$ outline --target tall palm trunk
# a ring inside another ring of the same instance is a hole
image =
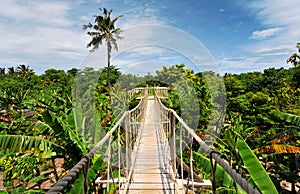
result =
[[[107,64],[108,62],[107,69],[107,85],[110,92],[111,87],[110,78],[110,56],[111,46],[109,42],[107,44],[107,61],[108,59]]]
[[[110,74],[110,59],[111,55],[110,57],[111,48],[111,44],[108,40],[107,45],[107,64],[108,62],[107,67],[107,85],[109,94],[109,98],[110,106],[112,101],[111,98],[111,93],[110,95],[111,89]]]

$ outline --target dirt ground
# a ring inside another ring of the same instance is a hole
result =
[[[31,188],[32,189],[38,189],[40,188],[46,191],[50,189],[52,185],[56,182],[54,173],[53,173],[48,177],[44,179],[44,180],[39,183],[28,184],[27,189]],[[55,161],[55,164],[58,176],[59,174],[60,176],[64,169],[62,168],[64,161],[64,159],[62,158],[57,158],[53,161]],[[3,172],[0,172],[0,190],[5,190],[6,192],[6,189],[3,184]],[[42,171],[42,173],[46,173],[54,170],[52,169],[54,168],[50,168],[45,171]]]

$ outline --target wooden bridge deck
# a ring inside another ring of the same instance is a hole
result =
[[[129,187],[129,191],[126,193],[178,193],[178,191],[182,191],[182,187],[176,192],[174,181],[168,167],[168,161],[166,161],[162,146],[159,135],[155,127],[155,106],[154,99],[149,98],[147,106],[145,122],[144,125],[135,163],[132,177],[132,181]]]

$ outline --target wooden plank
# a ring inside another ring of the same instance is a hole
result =
[[[138,174],[133,174],[132,181],[133,179],[133,183],[160,183],[165,180],[172,180],[172,178],[170,174],[166,173],[154,173],[150,174],[140,173]],[[147,177],[147,179],[144,179],[144,177]]]
[[[143,189],[142,194],[176,194],[178,193],[174,190],[170,190],[166,191],[162,190],[156,190],[152,189],[154,190],[144,190]],[[134,194],[141,194],[141,190],[131,190],[127,193]],[[184,193],[184,191],[179,192],[182,193]]]
[[[162,173],[166,174],[170,174],[169,173],[167,170],[163,169],[149,169],[146,171],[142,169],[135,169],[134,171],[134,175],[135,173],[138,174],[156,174],[154,173],[160,174],[164,174]]]
[[[101,184],[105,183],[104,184],[108,182],[111,184],[114,183],[120,183],[118,182],[122,183],[126,183],[126,178],[125,177],[121,177],[119,180],[119,178],[115,178],[109,179],[109,181],[106,180],[108,179],[101,179],[101,177],[98,177],[95,181],[95,183],[103,183]]]
[[[204,180],[201,182],[194,182],[194,187],[201,187],[208,186],[212,186],[212,184],[210,180]],[[184,184],[182,185],[186,186],[189,185],[189,187],[192,187],[192,181],[190,180],[188,185],[188,180],[184,179],[185,180],[177,179],[177,183],[180,185]]]
[[[143,130],[138,149],[135,163],[133,171],[132,180],[131,184],[129,185],[129,189],[128,193],[175,193],[175,185],[171,175],[167,169],[169,161],[164,160],[166,159],[163,147],[158,139],[155,127],[154,112],[154,100],[148,99],[145,122],[143,126]]]
[[[174,184],[166,183],[165,184],[161,183],[146,183],[148,184],[131,183],[129,187],[129,190],[173,190],[175,189],[175,185]]]

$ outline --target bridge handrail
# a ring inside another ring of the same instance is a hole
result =
[[[79,172],[83,169],[88,167],[89,160],[92,158],[97,151],[109,138],[113,132],[117,129],[119,125],[124,119],[128,113],[128,111],[127,110],[117,122],[113,128],[101,139],[99,143],[80,160],[64,177],[57,183],[52,187],[50,189],[47,193],[48,194],[57,193],[62,191],[70,182],[76,178]]]
[[[210,158],[214,159],[216,163],[217,163],[231,176],[233,180],[237,183],[248,193],[259,194],[260,192],[256,189],[249,183],[238,173],[230,166],[218,155],[216,151],[212,149],[195,133],[193,129],[190,128],[176,112],[173,109],[167,108],[160,100],[155,94],[155,100],[157,101],[161,108],[172,113],[178,121],[187,132],[199,143],[200,147],[204,152],[209,154]],[[213,183],[213,188],[214,186],[214,181]],[[214,174],[214,172],[211,173]]]
[[[106,133],[104,137],[97,143],[95,147],[91,150],[69,171],[66,175],[47,191],[47,194],[54,194],[62,192],[65,187],[74,181],[80,172],[82,171],[84,174],[85,179],[84,180],[84,187],[85,193],[88,193],[87,173],[89,167],[90,161],[95,154],[105,142],[109,140],[114,132],[121,126],[122,122],[125,121],[128,116],[138,110],[141,106],[145,106],[147,98],[147,88],[145,88],[145,95],[140,101],[138,105],[134,108],[123,113],[121,117],[115,124],[110,131]],[[144,112],[139,113],[139,115],[141,114],[145,114],[145,110]],[[143,111],[146,107],[142,107]]]
[[[132,150],[133,157],[131,156],[131,152],[129,150],[126,152],[130,153],[130,154],[126,156],[126,160],[127,159],[131,158],[129,159],[133,160],[129,162],[127,167],[129,167],[127,170],[126,185],[125,183],[124,193],[126,193],[128,189],[131,179],[133,172],[133,166],[135,163],[137,150],[141,136],[141,127],[140,125],[137,131],[132,133],[137,134],[137,138],[134,145],[133,152]],[[136,112],[138,113],[135,115],[133,115],[135,120],[138,118],[136,117],[141,117],[141,119],[139,123],[143,123],[144,119],[144,116],[146,112],[146,108],[148,97],[148,87],[147,87],[145,88],[144,89],[144,95],[137,106],[133,109],[129,111],[128,110],[129,114]],[[143,110],[140,112],[136,110],[141,109]],[[127,143],[126,144],[127,146]],[[127,150],[127,147],[126,148]]]

